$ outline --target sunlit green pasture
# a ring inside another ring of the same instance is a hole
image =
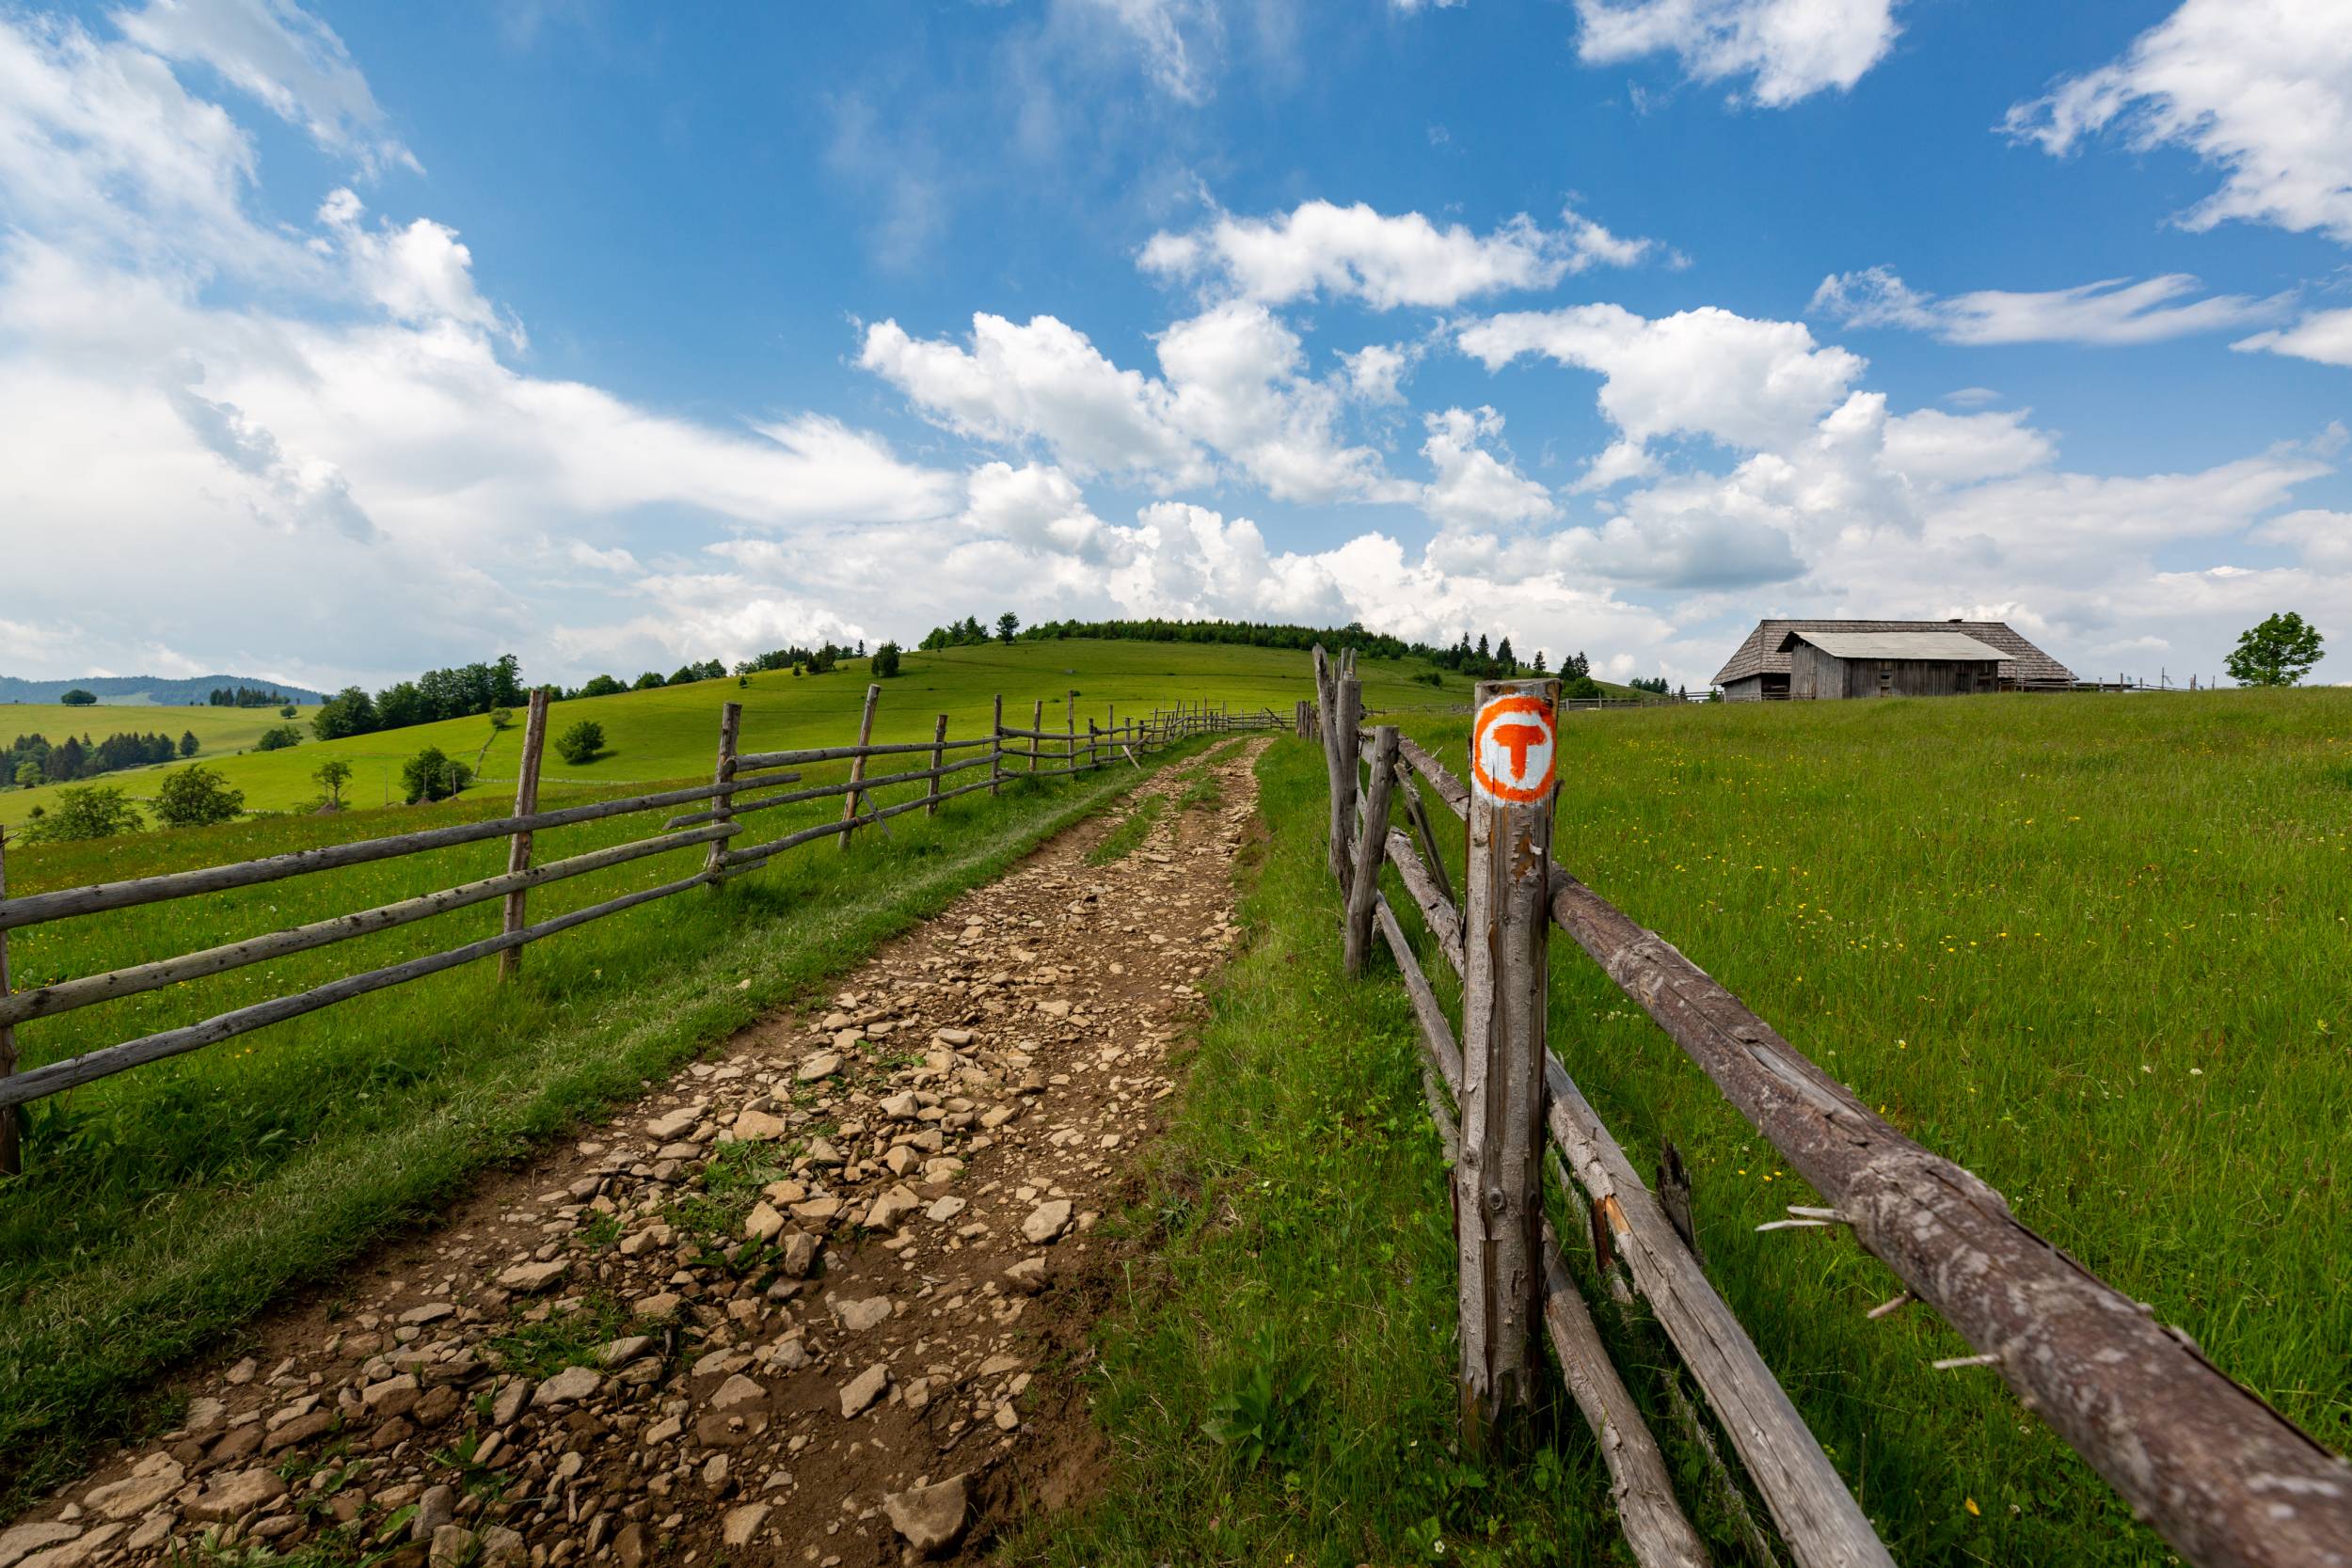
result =
[[[117,733],[163,734],[176,742],[186,733],[195,733],[199,742],[197,759],[216,766],[223,755],[251,748],[265,731],[291,722],[300,727],[307,737],[315,707],[301,707],[293,721],[281,718],[278,707],[239,708],[200,705],[103,705],[78,707],[56,704],[0,704],[0,746],[21,736],[42,735],[54,743],[86,736],[96,742]],[[0,781],[0,826],[19,824],[29,816],[32,806],[51,800],[56,790],[50,785],[29,791],[14,788],[12,781]],[[151,795],[157,773],[172,764],[118,770],[89,782],[123,786],[133,796]]]
[[[1994,1184],[2024,1221],[2193,1338],[2213,1360],[2339,1450],[2352,1447],[2352,692],[2312,691],[1732,705],[1568,716],[1561,753],[1560,863],[1682,949],[1896,1124]],[[1565,1062],[1644,1170],[1670,1137],[1690,1159],[1708,1269],[1905,1561],[2164,1562],[2164,1547],[1990,1375],[1928,1370],[1967,1348],[1922,1308],[1873,1324],[1862,1316],[1899,1284],[1836,1231],[1755,1233],[1788,1204],[1816,1201],[1672,1043],[1562,934],[1553,940],[1551,1039]],[[1406,726],[1450,760],[1466,746],[1466,722]]]
[[[1045,729],[1063,729],[1074,712],[1076,726],[1147,714],[1156,703],[1224,703],[1236,712],[1268,705],[1286,718],[1296,700],[1313,695],[1308,658],[1288,651],[1238,646],[1072,640],[988,645],[905,655],[900,676],[884,681],[874,734],[882,741],[929,740],[937,714],[949,714],[951,737],[987,734],[995,694],[1005,696],[1007,724],[1029,729],[1037,700],[1044,700]],[[551,736],[586,718],[605,729],[606,750],[585,766],[563,763],[550,747],[544,765],[548,779],[596,784],[709,775],[722,704],[742,703],[744,742],[769,751],[852,741],[868,678],[862,659],[819,677],[779,672],[555,704],[549,712]],[[307,810],[319,796],[311,774],[330,756],[355,768],[345,798],[358,806],[398,803],[403,762],[429,745],[479,768],[489,790],[502,781],[511,791],[522,734],[519,713],[511,726],[496,732],[486,716],[450,721],[264,753],[208,757],[255,813]],[[1367,706],[1391,709],[1466,704],[1470,682],[1449,674],[1440,689],[1410,680],[1427,667],[1413,661],[1366,661],[1362,671]],[[0,705],[0,728],[18,711],[81,715],[72,734],[98,723],[89,714],[237,715],[232,709],[13,709]],[[0,790],[0,827],[20,825],[56,792]],[[107,776],[135,798],[151,795],[158,769]],[[162,728],[167,721],[108,718],[116,727]],[[255,718],[250,733],[219,747],[248,745],[268,725]],[[244,710],[278,724],[275,709]],[[174,736],[193,720],[170,720]]]

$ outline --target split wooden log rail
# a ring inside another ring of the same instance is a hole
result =
[[[1530,780],[1531,757],[1555,755],[1560,708],[1549,682],[1481,684],[1473,706],[1470,784],[1390,725],[1360,735],[1361,695],[1350,663],[1315,649],[1313,710],[1301,704],[1291,727],[1324,739],[1332,789],[1330,866],[1343,895],[1343,954],[1353,973],[1375,929],[1402,971],[1425,1059],[1424,1087],[1455,1176],[1466,1443],[1485,1444],[1507,1417],[1505,1374],[1530,1366],[1540,1322],[1608,1463],[1629,1542],[1644,1565],[1707,1560],[1667,1485],[1656,1447],[1606,1358],[1547,1226],[1521,1255],[1527,1215],[1541,1225],[1540,1174],[1525,1140],[1522,1075],[1533,1071],[1544,1131],[1591,1210],[1595,1251],[1606,1269],[1624,1268],[1711,1408],[1794,1561],[1804,1567],[1890,1561],[1862,1512],[1664,1211],[1544,1040],[1540,956],[1556,924],[1674,1040],[1825,1201],[1792,1223],[1843,1227],[1958,1332],[2010,1386],[2188,1561],[2205,1568],[2352,1568],[2352,1467],[2207,1361],[2191,1341],[2019,1222],[1990,1185],[1894,1129],[1661,937],[1642,927],[1550,860],[1547,828],[1556,806],[1556,768]],[[1390,865],[1445,959],[1463,978],[1464,1020],[1459,1042],[1376,879]],[[1465,824],[1469,889],[1456,904],[1417,783]],[[1401,800],[1412,833],[1391,827],[1391,801]]]
[[[866,690],[855,745],[742,752],[740,704],[723,704],[712,783],[547,810],[537,807],[549,699],[533,692],[523,732],[514,815],[276,855],[259,860],[8,897],[5,842],[0,840],[0,1174],[20,1172],[19,1105],[489,956],[499,958],[501,980],[515,977],[527,944],[642,905],[748,874],[792,847],[833,835],[846,847],[856,830],[916,809],[935,816],[946,801],[1004,784],[1009,742],[1022,740],[1038,778],[1077,775],[1211,734],[1282,727],[1271,710],[1235,715],[1221,706],[1187,703],[1120,721],[1108,710],[1080,736],[1073,691],[1060,731],[1007,729],[999,695],[989,735],[951,741],[946,714],[935,720],[929,741],[875,744],[871,738],[882,686]],[[8,932],[36,926],[503,838],[508,841],[507,871],[431,893],[184,954],[19,990],[10,988]],[[503,901],[498,934],[19,1071],[19,1024],[359,938],[494,900]],[[699,871],[533,923],[526,913],[529,890],[660,855],[707,846]],[[533,864],[533,835],[557,828],[684,807],[654,835]],[[837,796],[845,798],[840,817],[751,845],[737,844],[755,814]],[[847,762],[847,779],[795,789],[804,765]],[[875,759],[928,761],[929,766],[871,774]],[[919,784],[922,791],[884,805],[880,791]],[[943,781],[982,768],[985,777],[948,788]]]

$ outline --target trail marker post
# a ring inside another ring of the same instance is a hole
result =
[[[1522,1437],[1543,1366],[1537,1347],[1543,1300],[1541,1172],[1550,861],[1559,686],[1549,680],[1479,683],[1475,691],[1471,739],[1462,1048],[1461,1157],[1454,1172],[1459,1269],[1461,1414],[1465,1444],[1475,1453],[1506,1453]]]

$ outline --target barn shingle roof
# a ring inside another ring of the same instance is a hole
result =
[[[1959,632],[1981,641],[2008,655],[1997,668],[1999,679],[2029,684],[2072,683],[2074,673],[2002,622],[1989,622],[1768,619],[1760,622],[1712,679],[1714,684],[1723,685],[1757,674],[1788,674],[1791,657],[1780,647],[1788,633],[1866,633]]]

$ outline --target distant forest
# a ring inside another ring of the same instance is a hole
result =
[[[160,733],[135,734],[126,732],[107,736],[103,740],[92,741],[87,735],[53,743],[40,734],[18,735],[0,757],[0,783],[29,788],[40,784],[68,783],[120,768],[144,766],[194,755],[199,745],[193,732],[184,733],[178,742]]]
[[[71,690],[87,691],[103,702],[141,698],[156,705],[202,705],[211,702],[215,691],[245,689],[268,693],[271,699],[265,705],[278,705],[286,702],[313,705],[326,700],[322,692],[260,677],[217,674],[176,679],[149,676],[94,676],[57,680],[38,680],[0,675],[0,704],[57,704]]]

